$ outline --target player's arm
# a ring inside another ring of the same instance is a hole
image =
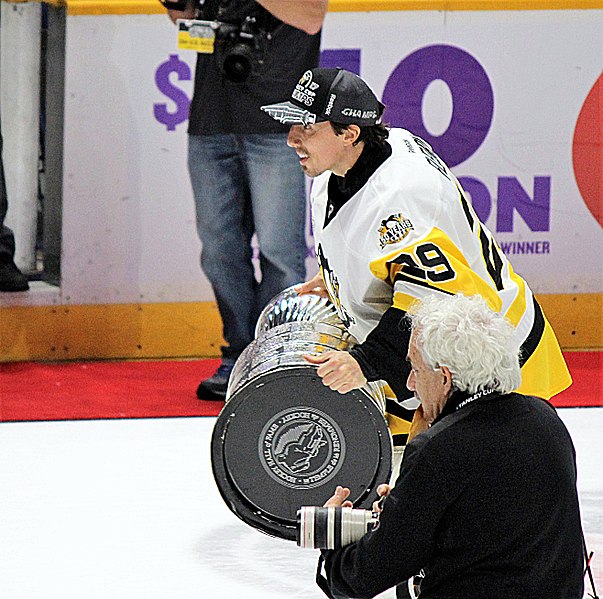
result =
[[[450,263],[451,257],[437,245],[439,240],[431,231],[417,231],[413,225],[415,243],[398,244],[398,248],[374,260],[370,265],[371,271],[375,277],[392,287],[392,304],[382,316],[378,324],[362,343],[351,349],[350,353],[355,357],[367,379],[371,381],[381,379],[387,382],[400,401],[411,395],[406,386],[410,368],[406,359],[410,338],[410,325],[406,317],[406,312],[415,301],[435,292],[450,292],[441,287],[457,277]]]
[[[392,305],[382,316],[377,326],[369,334],[364,342],[351,348],[349,352],[359,365],[364,375],[369,382],[381,379],[386,381],[399,400],[411,395],[406,386],[406,382],[410,371],[410,367],[406,359],[410,337],[410,326],[405,317],[406,312]]]
[[[302,30],[311,35],[318,33],[322,27],[323,21],[327,10],[328,0],[255,0],[280,20],[287,24]]]
[[[317,374],[321,377],[323,384],[333,390],[343,394],[362,387],[367,383],[367,379],[364,374],[357,360],[347,351],[333,350],[317,354],[306,354],[303,356],[306,361],[317,366]]]
[[[363,386],[369,381],[385,380],[400,400],[412,395],[407,389],[406,384],[410,368],[406,360],[411,330],[405,320],[406,312],[393,305],[383,315],[378,325],[368,336],[364,343],[354,346],[350,351],[329,351],[316,355],[303,355],[307,362],[318,366],[317,372],[325,385],[338,392],[345,393]],[[300,295],[308,293],[327,296],[326,287],[320,271],[313,279],[295,288]]]

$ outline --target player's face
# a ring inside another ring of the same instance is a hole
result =
[[[329,170],[342,177],[349,166],[343,166],[345,158],[342,135],[338,137],[328,121],[309,125],[293,125],[290,129],[287,142],[298,154],[300,165],[308,177],[315,177]]]
[[[427,422],[431,424],[444,408],[450,392],[450,381],[442,368],[433,368],[426,364],[417,343],[416,335],[413,333],[410,341],[408,359],[411,365],[411,370],[407,382],[407,386],[421,402],[424,417]]]

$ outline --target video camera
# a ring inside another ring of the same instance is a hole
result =
[[[250,75],[259,71],[264,62],[269,42],[275,29],[281,22],[254,0],[206,0],[198,6],[199,16],[208,20],[197,20],[179,21],[179,27],[185,26],[192,37],[202,37],[211,40],[210,50],[197,50],[208,53],[214,53],[219,68],[230,81],[237,83],[244,83]],[[175,10],[186,10],[188,0],[160,0],[164,7]],[[196,5],[199,0],[194,0]]]

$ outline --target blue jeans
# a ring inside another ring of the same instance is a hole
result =
[[[305,280],[305,262],[306,250],[305,229],[306,213],[305,180],[295,152],[286,145],[287,134],[252,134],[242,135],[219,134],[215,135],[189,135],[188,164],[196,207],[198,235],[202,243],[201,266],[213,288],[223,325],[223,336],[229,347],[222,348],[223,359],[234,360],[253,339],[255,324],[260,312],[270,299],[285,288]],[[256,280],[252,259],[251,239],[255,231],[258,239],[261,280]]]

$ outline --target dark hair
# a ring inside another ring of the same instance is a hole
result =
[[[374,146],[379,147],[384,146],[389,135],[389,130],[383,123],[370,126],[359,126],[360,130],[360,134],[354,143],[356,145],[361,142],[365,142],[365,146]],[[329,121],[336,135],[341,135],[345,130],[349,128],[349,125]]]

